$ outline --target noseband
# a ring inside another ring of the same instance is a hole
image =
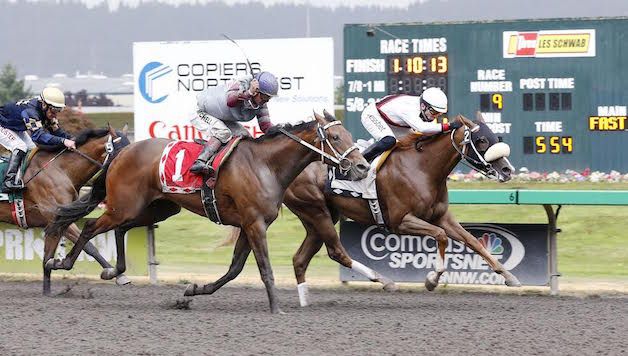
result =
[[[279,129],[282,133],[313,151],[320,153],[322,162],[326,158],[332,162],[339,169],[340,173],[345,174],[348,172],[352,165],[350,161],[347,157],[351,152],[358,149],[357,146],[353,145],[346,150],[341,154],[334,148],[330,142],[326,132],[328,128],[337,125],[343,125],[340,121],[337,120],[322,126],[317,122],[317,135],[321,142],[321,147],[320,149],[306,142],[297,136],[294,135],[283,129]],[[328,146],[334,155],[332,156],[324,151],[324,145]]]
[[[460,144],[462,149],[459,148],[454,139],[455,133],[457,129],[452,130],[450,137],[452,145],[456,151],[460,154],[463,164],[473,169],[477,170],[488,178],[493,179],[498,179],[500,174],[493,168],[491,163],[487,162],[477,149],[471,138],[471,133],[479,130],[479,126],[473,129],[469,129],[466,125],[463,125],[464,129],[464,137]],[[479,160],[477,160],[467,154],[469,147],[474,151]]]

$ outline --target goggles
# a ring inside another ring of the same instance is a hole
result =
[[[48,103],[48,108],[54,113],[58,113],[62,111],[64,109],[62,108],[53,106],[49,104]]]

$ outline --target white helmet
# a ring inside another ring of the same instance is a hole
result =
[[[43,89],[40,95],[40,99],[47,104],[55,108],[62,109],[66,106],[65,103],[65,97],[62,91],[55,87],[47,87]]]
[[[421,99],[421,103],[425,104],[425,108],[426,109],[422,110],[424,118],[430,121],[434,119],[441,113],[446,113],[448,110],[448,101],[447,97],[443,91],[439,88],[435,87],[431,87],[422,92]]]

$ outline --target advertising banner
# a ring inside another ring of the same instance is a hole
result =
[[[427,274],[435,269],[437,254],[437,242],[432,236],[398,235],[386,232],[375,225],[365,226],[352,221],[341,222],[340,231],[341,242],[353,259],[398,282],[424,282]],[[549,281],[549,243],[546,224],[474,224],[464,223],[463,226],[500,262],[520,280],[523,285],[547,285]],[[480,284],[501,285],[505,282],[503,277],[493,272],[481,256],[459,242],[450,239],[445,256],[446,271],[440,278],[440,283],[463,284]],[[340,275],[341,281],[367,281],[364,276],[356,274],[351,270],[341,266]]]
[[[39,228],[20,229],[13,225],[0,223],[0,273],[41,273],[44,250],[44,230]],[[125,237],[127,274],[136,276],[147,275],[147,259],[146,228],[136,228],[129,231]],[[114,230],[95,236],[91,241],[105,259],[114,266],[117,257]],[[103,268],[90,256],[82,251],[71,271],[58,271],[63,274],[92,275],[98,276]],[[69,252],[73,245],[71,241],[63,238],[63,246],[58,246],[56,258],[62,258]],[[79,227],[84,224],[81,220]]]
[[[250,74],[247,57],[254,72],[269,71],[277,77],[279,82],[279,94],[268,103],[271,119],[274,124],[299,122],[309,120],[314,109],[320,113],[324,108],[333,114],[333,40],[329,38],[296,38],[292,39],[272,39],[236,40],[241,49],[229,41],[136,42],[133,47],[134,73],[135,140],[159,137],[189,141],[202,136],[189,124],[196,111],[196,95],[206,88],[229,83],[232,79]],[[255,138],[262,133],[254,119],[244,125]]]

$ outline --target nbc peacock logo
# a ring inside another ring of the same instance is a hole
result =
[[[493,255],[502,255],[504,252],[504,248],[502,244],[502,239],[493,232],[485,232],[482,236],[478,238],[479,241],[487,251]]]

